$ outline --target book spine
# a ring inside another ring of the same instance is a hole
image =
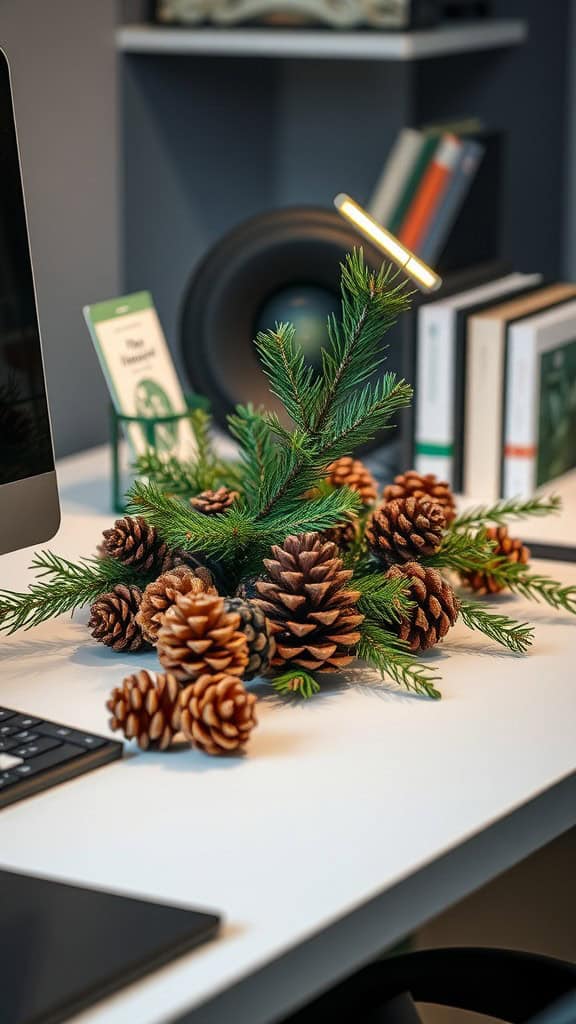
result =
[[[373,194],[368,205],[368,212],[381,224],[386,226],[398,201],[405,182],[417,158],[422,142],[422,133],[412,128],[405,128],[400,133],[389,155]]]
[[[530,496],[534,492],[536,480],[537,440],[537,414],[538,380],[534,342],[530,330],[522,325],[510,327],[508,346],[508,363],[506,387],[506,407],[502,474],[503,480],[503,494],[505,498]]]
[[[463,144],[454,136],[446,136],[442,140],[424,175],[400,229],[399,238],[406,247],[414,251],[418,251],[433,216],[446,190],[457,163]]]
[[[439,144],[439,137],[435,135],[423,135],[416,159],[406,181],[395,209],[389,220],[389,229],[393,234],[397,235],[424,174]]]
[[[484,146],[475,141],[466,141],[463,146],[456,167],[441,201],[438,205],[420,245],[420,256],[426,263],[433,264],[439,257],[445,245],[453,225],[463,205],[484,153]]]
[[[496,501],[500,496],[500,487],[502,440],[502,413],[504,377],[504,333],[499,321],[493,321],[473,317],[469,320],[466,367],[466,414],[464,448],[464,490],[467,495],[482,501]]]
[[[454,319],[451,309],[436,309],[431,305],[422,307],[418,314],[417,359],[417,381],[415,420],[415,467],[420,474],[433,473],[451,483],[453,476],[453,461],[454,439],[453,431],[454,391]]]

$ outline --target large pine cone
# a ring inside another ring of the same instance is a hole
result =
[[[446,524],[444,512],[440,506],[430,501],[412,497],[387,502],[373,513],[366,529],[366,538],[371,551],[387,564],[391,564],[413,560],[421,556],[434,554],[440,547]]]
[[[438,480],[434,474],[421,475],[414,470],[410,470],[395,477],[393,483],[384,487],[383,496],[385,502],[408,497],[413,497],[430,500],[442,507],[446,520],[446,524],[450,524],[456,516],[456,505],[454,496],[447,482]]]
[[[237,612],[240,616],[240,628],[247,639],[249,660],[244,675],[245,680],[249,680],[268,671],[276,646],[269,622],[261,609],[255,602],[238,598],[227,598],[225,602],[226,611]]]
[[[148,645],[136,618],[142,599],[142,593],[138,587],[118,584],[112,590],[98,598],[92,605],[88,625],[93,637],[116,651],[135,652]]]
[[[442,577],[437,569],[425,567],[415,562],[409,562],[401,566],[396,564],[387,571],[388,578],[404,577],[410,579],[409,598],[415,602],[415,606],[396,628],[399,638],[407,643],[412,651],[425,650],[434,646],[446,635],[450,627],[455,624],[458,614],[458,601],[452,588]]]
[[[160,537],[154,527],[149,525],[143,517],[126,517],[116,520],[113,527],[104,531],[100,553],[106,554],[135,569],[147,573],[164,571],[173,564],[173,557],[166,544]]]
[[[197,496],[190,499],[191,505],[198,511],[204,514],[213,515],[222,513],[232,506],[239,496],[239,493],[223,486],[216,490],[206,490]]]
[[[263,560],[269,578],[256,581],[256,587],[259,597],[256,601],[269,620],[276,642],[276,653],[272,661],[272,666],[280,666],[286,663],[295,664],[312,671],[329,671],[343,667],[353,660],[355,647],[361,637],[358,628],[364,617],[357,609],[358,592],[346,589],[353,572],[344,568],[334,543],[324,541],[315,533],[287,537],[283,545],[272,547],[273,558]]]
[[[491,527],[486,530],[487,539],[496,542],[494,557],[505,557],[512,562],[526,565],[530,558],[530,549],[521,540],[510,537],[506,525],[497,527]],[[476,592],[481,595],[497,593],[505,589],[504,585],[498,582],[491,574],[486,572],[477,571],[461,575],[462,579]]]
[[[200,593],[217,594],[212,575],[208,569],[199,567],[194,570],[186,566],[180,565],[162,574],[145,588],[137,617],[137,621],[141,628],[144,636],[151,644],[155,645],[164,614],[169,606],[174,603],[176,594]]]
[[[150,748],[163,750],[169,747],[180,730],[180,708],[179,704],[180,688],[174,676],[169,674],[158,674],[155,679],[149,672],[142,670],[137,673],[126,677],[121,686],[113,690],[106,705],[112,715],[110,726],[114,731],[121,730],[128,739],[136,739],[141,749],[146,750]]]
[[[185,736],[195,746],[210,754],[215,755],[242,750],[248,742],[252,730],[257,723],[255,712],[256,696],[247,691],[239,679],[226,673],[204,674],[180,692],[180,723]]]
[[[363,505],[370,506],[377,498],[378,488],[376,481],[372,474],[360,460],[349,457],[342,457],[334,462],[329,466],[327,479],[328,483],[335,487],[346,486],[360,495]]]
[[[157,643],[158,656],[163,667],[174,674],[180,683],[186,683],[204,674],[225,673],[232,676],[243,676],[248,662],[248,643],[241,629],[241,619],[239,613],[226,611],[224,599],[218,596],[188,593],[175,595],[175,601],[166,611],[158,634]]]

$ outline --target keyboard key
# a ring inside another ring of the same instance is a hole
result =
[[[29,743],[34,741],[38,739],[39,735],[37,731],[28,730],[24,730],[19,732],[14,733],[10,738],[11,742],[13,739],[17,744],[22,743]]]
[[[47,736],[54,737],[58,739],[68,739],[74,731],[71,727],[58,726],[57,724],[45,722],[46,723],[41,723],[36,731],[43,736]]]
[[[12,785],[20,781],[19,777],[13,772],[5,772],[0,774],[0,791],[7,788]]]
[[[16,712],[10,710],[5,708],[0,707],[0,722],[8,721],[7,720],[16,716]]]
[[[14,728],[9,724],[4,725],[0,725],[0,738],[10,736],[15,734],[18,730]]]
[[[85,755],[86,751],[80,747],[69,744],[62,744],[52,750],[26,761],[14,770],[19,774],[23,776],[36,774],[40,772],[47,771],[60,765],[74,758],[80,758]]]
[[[19,730],[29,729],[40,723],[40,719],[22,714],[19,714],[10,720],[11,727],[21,729]]]
[[[6,772],[12,769],[16,769],[23,761],[18,757],[6,753],[0,755],[0,772]]]
[[[11,754],[25,760],[32,758],[55,748],[61,745],[61,741],[47,737],[39,739],[33,743],[18,747],[12,750]]]
[[[6,738],[0,738],[0,752],[6,752],[15,746],[18,746],[18,739],[14,736]]]
[[[67,742],[79,745],[87,749],[97,749],[105,745],[108,741],[103,737],[87,734],[77,731],[71,731],[67,738]]]

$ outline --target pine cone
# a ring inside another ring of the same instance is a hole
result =
[[[169,674],[158,674],[155,679],[149,672],[142,670],[137,673],[126,677],[121,686],[113,690],[106,705],[112,714],[110,725],[113,731],[121,730],[128,739],[136,739],[141,749],[146,750],[150,748],[163,750],[170,746],[180,729],[180,709],[179,704],[180,688],[174,676]]]
[[[455,624],[458,613],[458,601],[452,588],[442,577],[436,569],[423,566],[416,562],[409,562],[402,565],[394,565],[387,572],[387,577],[393,579],[407,577],[411,582],[408,595],[416,605],[397,627],[397,632],[400,639],[406,641],[412,651],[425,650],[434,646],[445,636],[451,626]]]
[[[163,667],[174,674],[180,683],[186,683],[204,674],[225,673],[232,676],[242,676],[248,663],[248,643],[241,629],[241,619],[238,612],[226,612],[224,599],[218,596],[188,593],[175,595],[175,601],[166,611],[158,634],[157,643],[158,656]]]
[[[113,527],[103,532],[103,552],[125,564],[143,572],[163,572],[173,564],[173,557],[166,544],[159,536],[155,528],[149,525],[143,517],[127,516],[116,521]]]
[[[204,514],[211,515],[219,514],[225,512],[239,498],[239,493],[223,486],[216,490],[206,490],[197,496],[190,499],[191,505],[198,511]]]
[[[434,474],[421,475],[414,470],[410,470],[395,477],[393,483],[384,487],[383,496],[385,502],[408,497],[413,497],[430,500],[442,507],[448,525],[456,518],[456,506],[454,496],[447,482],[438,480]]]
[[[510,537],[506,525],[497,527],[491,527],[486,530],[487,539],[496,542],[494,557],[505,557],[512,562],[526,565],[530,558],[530,549],[518,539]],[[504,585],[500,583],[489,573],[478,571],[462,574],[463,581],[468,584],[471,589],[481,595],[498,593],[505,589]]]
[[[148,645],[136,618],[142,598],[142,591],[137,587],[118,584],[109,592],[102,595],[92,605],[88,626],[94,638],[117,651],[135,652]]]
[[[283,545],[272,547],[273,558],[263,560],[269,578],[256,581],[259,597],[256,601],[270,622],[277,646],[272,666],[280,666],[287,662],[314,671],[329,671],[343,667],[353,660],[355,647],[361,637],[358,628],[364,617],[357,610],[358,591],[345,589],[353,571],[344,569],[335,544],[323,541],[317,534],[309,533],[287,538]]]
[[[412,497],[387,502],[373,513],[366,529],[366,537],[368,545],[374,554],[388,564],[410,561],[423,555],[431,555],[439,549],[446,524],[444,512],[440,506],[430,501]]]
[[[328,468],[327,482],[335,487],[346,486],[360,495],[363,504],[367,506],[372,504],[377,498],[378,488],[376,481],[372,474],[360,460],[349,457],[342,457],[331,464]]]
[[[223,672],[213,674],[203,674],[194,682],[181,691],[180,698],[181,713],[180,718],[182,729],[187,739],[206,753],[216,755],[243,749],[250,738],[250,733],[257,723],[254,707],[256,703],[255,695],[247,692],[241,681],[235,677]]]
[[[329,542],[334,543],[341,553],[349,550],[355,542],[359,534],[359,521],[355,518],[349,519],[342,523],[322,531],[320,535],[323,540]]]
[[[147,586],[144,591],[139,611],[136,619],[142,630],[144,637],[155,646],[164,614],[169,606],[174,603],[176,593],[185,594],[193,594],[204,593],[213,595],[217,594],[212,575],[208,569],[200,567],[194,570],[184,565],[179,565],[159,576],[157,580]]]
[[[249,661],[244,674],[245,680],[250,680],[257,676],[264,674],[269,669],[272,658],[275,652],[276,644],[271,632],[270,624],[262,611],[255,602],[238,598],[225,599],[225,608],[227,612],[237,612],[240,616],[240,628],[247,640]]]

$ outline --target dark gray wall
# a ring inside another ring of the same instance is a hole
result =
[[[117,114],[116,57],[114,47],[115,0],[0,0],[0,44],[8,53],[11,65],[32,246],[56,446],[60,455],[96,444],[106,437],[106,389],[80,312],[83,304],[119,294]]]

